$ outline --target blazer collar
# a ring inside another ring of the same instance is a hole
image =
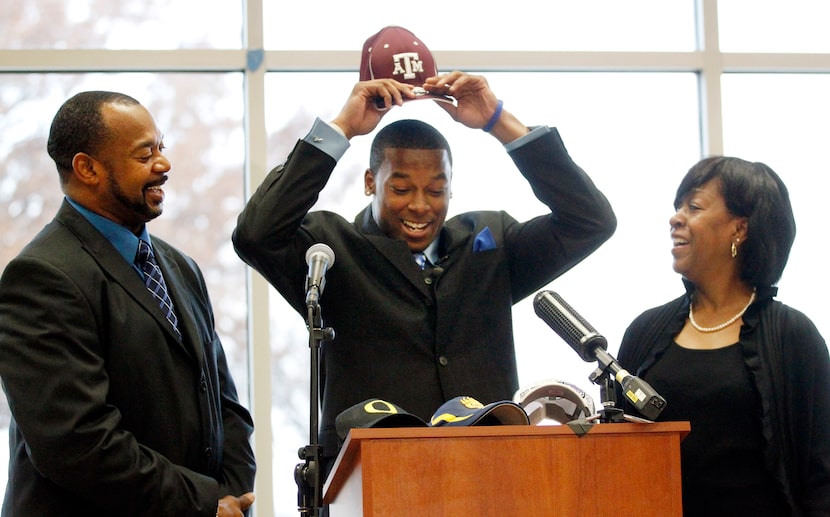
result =
[[[140,307],[151,315],[167,333],[169,342],[173,342],[182,347],[189,356],[200,355],[199,347],[192,347],[191,335],[196,339],[198,335],[193,327],[194,320],[187,293],[181,282],[181,272],[165,247],[155,245],[154,250],[179,318],[179,329],[186,344],[180,341],[159,308],[156,302],[135,270],[103,235],[82,215],[64,199],[55,219],[77,236],[82,246],[106,273],[128,293]],[[155,238],[154,242],[159,243],[161,239]]]
[[[454,227],[445,223],[438,238],[439,242],[437,250],[438,254],[438,263],[444,267],[448,265],[444,261],[458,248],[467,244],[469,240],[469,234],[462,229]],[[372,236],[371,241],[377,245],[385,240],[394,243],[403,241],[398,241],[389,238],[381,231],[372,214],[371,204],[366,206],[355,218],[354,225],[359,232],[367,236]],[[407,254],[411,256],[411,253],[407,247],[403,246]],[[399,257],[404,254],[398,251],[394,256]]]
[[[160,238],[154,236],[154,248],[159,266],[165,279],[166,284],[177,313],[179,330],[182,335],[182,343],[186,350],[197,358],[201,364],[202,354],[202,347],[198,345],[200,341],[200,334],[195,324],[196,319],[191,301],[193,296],[183,280],[184,276],[174,256],[171,248]],[[169,324],[163,316],[160,317],[165,323],[164,327],[172,338],[178,340]],[[161,314],[160,310],[154,313]]]
[[[366,240],[374,246],[383,257],[418,289],[427,295],[433,288],[424,282],[424,272],[419,270],[412,256],[412,252],[403,240],[390,238],[381,231],[372,214],[371,206],[367,206],[355,217],[354,224],[357,230],[365,236]],[[445,256],[442,249],[443,246],[439,244],[439,264]],[[438,237],[442,242],[444,229],[442,227],[442,235]]]

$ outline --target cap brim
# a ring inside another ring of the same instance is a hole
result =
[[[430,100],[448,103],[453,105],[457,105],[456,99],[450,96],[433,94],[424,94],[422,95],[418,95],[414,98],[404,98],[404,102],[422,100]]]
[[[415,87],[412,92],[415,93],[416,97],[411,99],[409,98],[405,98],[404,101],[413,100],[418,100],[427,99],[434,100],[456,104],[456,100],[454,97],[447,95],[431,93],[421,87]]]
[[[403,100],[404,103],[412,101],[427,100],[442,102],[456,106],[457,102],[455,98],[450,96],[437,94],[424,93],[420,94],[416,93],[416,97],[410,98],[404,97]],[[375,100],[375,108],[379,111],[385,111],[389,109],[384,104],[383,98],[377,97]]]
[[[496,402],[484,407],[486,411],[471,425],[530,425],[529,417],[522,407],[516,404],[508,402]]]
[[[426,427],[427,423],[420,418],[403,410],[399,407],[379,399],[368,399],[345,410],[338,415],[335,420],[335,426],[338,436],[344,440],[352,428],[384,428],[407,427]],[[367,412],[364,407],[373,403],[383,404],[395,412]]]
[[[427,424],[423,420],[416,416],[411,414],[396,414],[394,415],[388,415],[376,420],[369,425],[361,426],[363,427],[384,428],[407,427],[425,427]]]
[[[498,401],[484,406],[469,397],[456,397],[442,405],[430,420],[430,425],[434,427],[443,426],[486,426],[509,425],[530,425],[529,417],[522,407],[510,401]],[[478,407],[471,407],[465,400],[478,404]]]

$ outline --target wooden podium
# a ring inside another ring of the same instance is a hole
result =
[[[586,435],[578,436],[567,426],[505,426],[481,427],[352,429],[323,488],[324,502],[330,504],[330,517],[511,516],[568,516],[614,515],[646,517],[682,516],[679,443],[690,429],[688,422],[650,423],[607,423],[594,425]]]

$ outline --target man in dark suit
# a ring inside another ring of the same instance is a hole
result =
[[[357,82],[341,113],[329,124],[318,119],[306,138],[298,142],[286,161],[269,174],[242,211],[233,238],[238,254],[273,284],[283,297],[302,315],[307,314],[303,281],[306,271],[305,254],[310,245],[320,242],[331,246],[336,258],[320,300],[322,318],[337,334],[333,341],[323,343],[321,356],[322,406],[320,440],[327,465],[339,450],[334,418],[346,408],[368,398],[381,398],[426,420],[446,400],[465,394],[485,403],[511,398],[519,386],[512,335],[512,305],[548,283],[586,257],[614,233],[617,221],[607,200],[569,156],[556,130],[543,126],[530,130],[502,106],[483,77],[456,72],[427,79],[425,91],[454,96],[458,105],[438,101],[454,120],[470,128],[486,130],[504,146],[540,201],[552,211],[523,223],[500,211],[464,213],[445,221],[451,195],[452,159],[448,143],[431,125],[409,119],[388,125],[376,135],[364,179],[366,195],[373,200],[351,223],[331,212],[309,212],[352,137],[374,131],[386,109],[417,97],[413,86],[389,78]],[[502,187],[521,178],[506,170]]]
[[[133,98],[114,92],[83,92],[69,99],[54,116],[47,149],[57,166],[65,199],[56,216],[6,268],[0,281],[0,374],[11,408],[9,477],[2,514],[7,517],[75,515],[104,516],[241,516],[252,503],[255,463],[249,439],[254,427],[248,411],[240,405],[219,338],[204,280],[196,262],[157,237],[151,238],[144,224],[161,214],[170,163],[163,154],[162,136],[151,114]],[[135,262],[140,247],[154,256],[146,264]]]

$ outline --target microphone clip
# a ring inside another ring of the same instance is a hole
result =
[[[312,285],[307,286],[306,291],[306,300],[305,298],[306,307],[310,309],[315,309],[319,308],[320,288],[316,285],[312,284]]]
[[[598,358],[598,366],[589,376],[589,380],[600,387],[600,400],[602,407],[598,412],[600,423],[622,423],[626,421],[624,410],[616,405],[618,401],[616,394],[615,383],[611,374],[611,364],[607,363],[603,364]]]

